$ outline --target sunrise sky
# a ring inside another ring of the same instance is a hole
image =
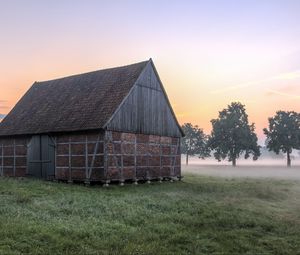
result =
[[[243,0],[169,1],[165,0],[155,1],[118,0],[113,1],[97,0],[44,0],[8,1],[0,0],[0,116],[8,113],[17,101],[35,81],[47,80],[68,75],[128,64],[145,60],[151,57],[154,61],[180,123],[191,122],[200,126],[208,133],[211,128],[210,119],[217,117],[217,113],[233,101],[239,101],[245,104],[250,120],[256,123],[257,131],[261,142],[263,141],[262,128],[266,126],[267,118],[280,109],[300,111],[300,0]]]

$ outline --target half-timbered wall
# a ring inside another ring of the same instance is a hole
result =
[[[180,138],[151,135],[138,134],[107,131],[106,138],[107,136],[107,179],[112,180],[144,180],[158,179],[166,177],[181,177],[180,158]]]
[[[13,139],[1,139],[0,142],[0,176],[10,176],[21,177],[26,175],[27,161],[27,144],[28,140],[23,138],[15,138]]]
[[[80,134],[65,135],[55,136],[56,146],[56,163],[55,178],[61,180],[67,180],[71,181],[76,180],[98,181],[104,179],[104,132]]]
[[[181,176],[180,159],[180,138],[163,136],[139,134],[122,132],[108,131],[103,131],[99,132],[77,133],[52,136],[55,144],[55,179],[69,181],[115,181],[138,180],[148,180]],[[4,139],[0,140],[0,176],[15,176],[17,177],[26,176],[28,168],[27,160],[27,153],[30,137],[26,139],[14,138]]]

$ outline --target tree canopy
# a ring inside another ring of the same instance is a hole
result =
[[[280,151],[287,154],[287,166],[291,166],[291,160],[290,155],[293,149],[300,149],[300,114],[293,111],[277,111],[275,116],[268,119],[269,121],[269,128],[264,128],[264,132],[267,137],[266,142],[267,147],[270,151],[274,151],[275,153],[279,154]]]
[[[210,156],[208,147],[206,145],[208,136],[204,134],[203,130],[196,125],[194,126],[190,123],[184,123],[186,124],[182,125],[182,129],[185,135],[186,136],[181,139],[181,152],[186,155],[186,164],[188,164],[189,155],[190,156],[194,156],[196,155],[202,158]]]
[[[210,149],[214,150],[214,157],[219,161],[226,158],[231,162],[234,167],[236,164],[236,160],[244,153],[245,160],[252,154],[255,161],[260,155],[260,147],[257,143],[257,136],[254,131],[255,131],[255,127],[254,123],[250,124],[248,122],[248,116],[246,113],[245,106],[238,102],[232,102],[227,108],[220,111],[217,119],[211,119],[212,126],[212,130],[211,135],[208,142]]]

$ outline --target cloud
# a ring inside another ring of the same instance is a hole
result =
[[[279,75],[274,76],[259,80],[252,81],[240,84],[233,86],[229,86],[222,89],[219,89],[210,91],[211,94],[217,94],[226,92],[240,89],[248,87],[255,85],[258,85],[262,83],[279,80],[294,80],[300,78],[300,70],[295,70],[297,71],[288,72],[279,74]]]
[[[250,104],[253,103],[257,103],[257,100],[247,99],[233,99],[235,100],[231,100],[231,102],[241,102],[242,104],[246,103],[244,104],[248,103]]]
[[[8,109],[11,107],[4,105],[9,101],[4,100],[0,100],[0,109]]]
[[[276,80],[292,80],[300,78],[300,70],[296,70],[298,71],[289,72],[280,74],[278,76],[274,76],[273,79]]]
[[[261,82],[262,81],[250,81],[252,82],[243,83],[238,85],[225,87],[226,88],[214,90],[210,91],[211,94],[218,94],[226,92],[240,89],[248,87],[252,85],[255,85]]]
[[[268,97],[269,96],[274,95],[278,95],[291,98],[292,99],[300,99],[300,95],[291,94],[275,90],[271,89],[266,89]]]
[[[291,84],[287,85],[286,85],[280,88],[280,91],[286,92],[290,93],[288,92],[298,92],[300,88],[300,86],[297,84],[298,85],[294,84],[293,85]]]
[[[180,112],[175,115],[180,118],[184,117],[193,116],[198,113],[194,112],[188,111],[190,112]]]

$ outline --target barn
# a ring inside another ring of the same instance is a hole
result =
[[[41,178],[47,180],[62,180],[70,183],[80,181],[88,184],[92,182],[102,182],[106,184],[113,182],[118,182],[122,184],[126,181],[145,181],[181,178],[180,140],[183,134],[169,101],[152,60],[146,61],[125,66],[107,69],[41,82],[35,82],[0,124],[0,176],[22,177],[26,176]]]

